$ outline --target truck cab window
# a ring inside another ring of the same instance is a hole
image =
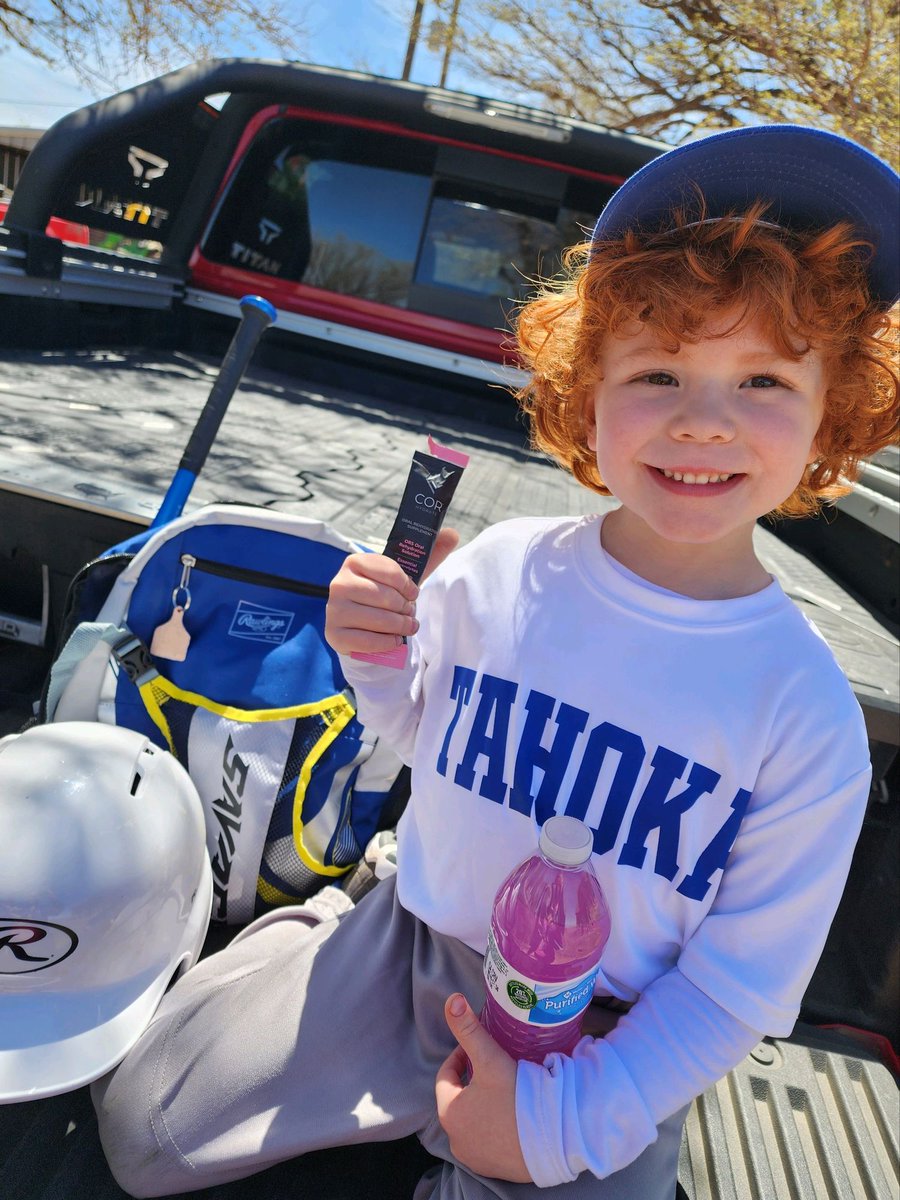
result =
[[[490,327],[502,326],[512,305],[523,297],[536,273],[557,270],[562,246],[557,225],[558,206],[544,202],[534,202],[525,197],[483,190],[464,183],[438,183],[431,202],[409,306],[448,318]]]
[[[395,304],[404,302],[428,200],[432,154],[426,145],[418,163],[396,153],[397,140],[352,127],[283,118],[268,123],[258,135],[230,183],[202,246],[204,255],[212,261],[348,295]]]
[[[347,295],[402,307],[406,305],[430,189],[429,177],[355,163],[321,160],[308,167],[309,222],[312,233],[312,252],[302,283]]]
[[[535,274],[555,274],[563,247],[581,236],[578,225],[589,223],[589,213],[544,197],[529,196],[508,186],[488,187],[482,180],[441,176],[436,143],[354,125],[288,117],[272,119],[260,131],[229,184],[202,245],[202,254],[213,262],[348,297],[492,329],[505,326],[509,309],[525,294]],[[490,169],[503,179],[504,159],[493,157]],[[469,151],[469,160],[485,160],[485,155]]]

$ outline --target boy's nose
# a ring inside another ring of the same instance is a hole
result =
[[[670,433],[677,440],[689,442],[730,442],[736,435],[736,426],[729,399],[713,388],[697,390],[684,388],[681,401],[671,415]]]

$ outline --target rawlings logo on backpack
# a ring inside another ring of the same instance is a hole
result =
[[[47,720],[98,720],[134,728],[174,754],[187,769],[203,800],[215,892],[213,919],[242,924],[274,905],[297,902],[349,871],[378,827],[402,766],[356,719],[355,701],[323,632],[328,585],[346,555],[361,548],[321,522],[242,506],[211,505],[122,544],[96,564],[100,570],[116,554],[124,565],[95,618],[78,623],[52,670],[45,703]]]

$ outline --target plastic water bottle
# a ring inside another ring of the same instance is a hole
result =
[[[541,830],[538,850],[517,866],[502,883],[495,898],[484,964],[486,998],[480,1021],[495,1040],[514,1058],[541,1062],[552,1050],[570,1055],[581,1036],[582,1015],[591,1000],[601,954],[611,932],[609,910],[591,862],[593,839],[589,827],[571,816],[548,817]]]

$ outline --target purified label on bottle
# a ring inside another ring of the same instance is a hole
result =
[[[570,980],[549,982],[534,979],[516,972],[500,951],[492,928],[490,929],[484,961],[484,976],[486,989],[505,1012],[523,1023],[546,1025],[561,1024],[572,1020],[581,1014],[591,1001],[599,966]]]

